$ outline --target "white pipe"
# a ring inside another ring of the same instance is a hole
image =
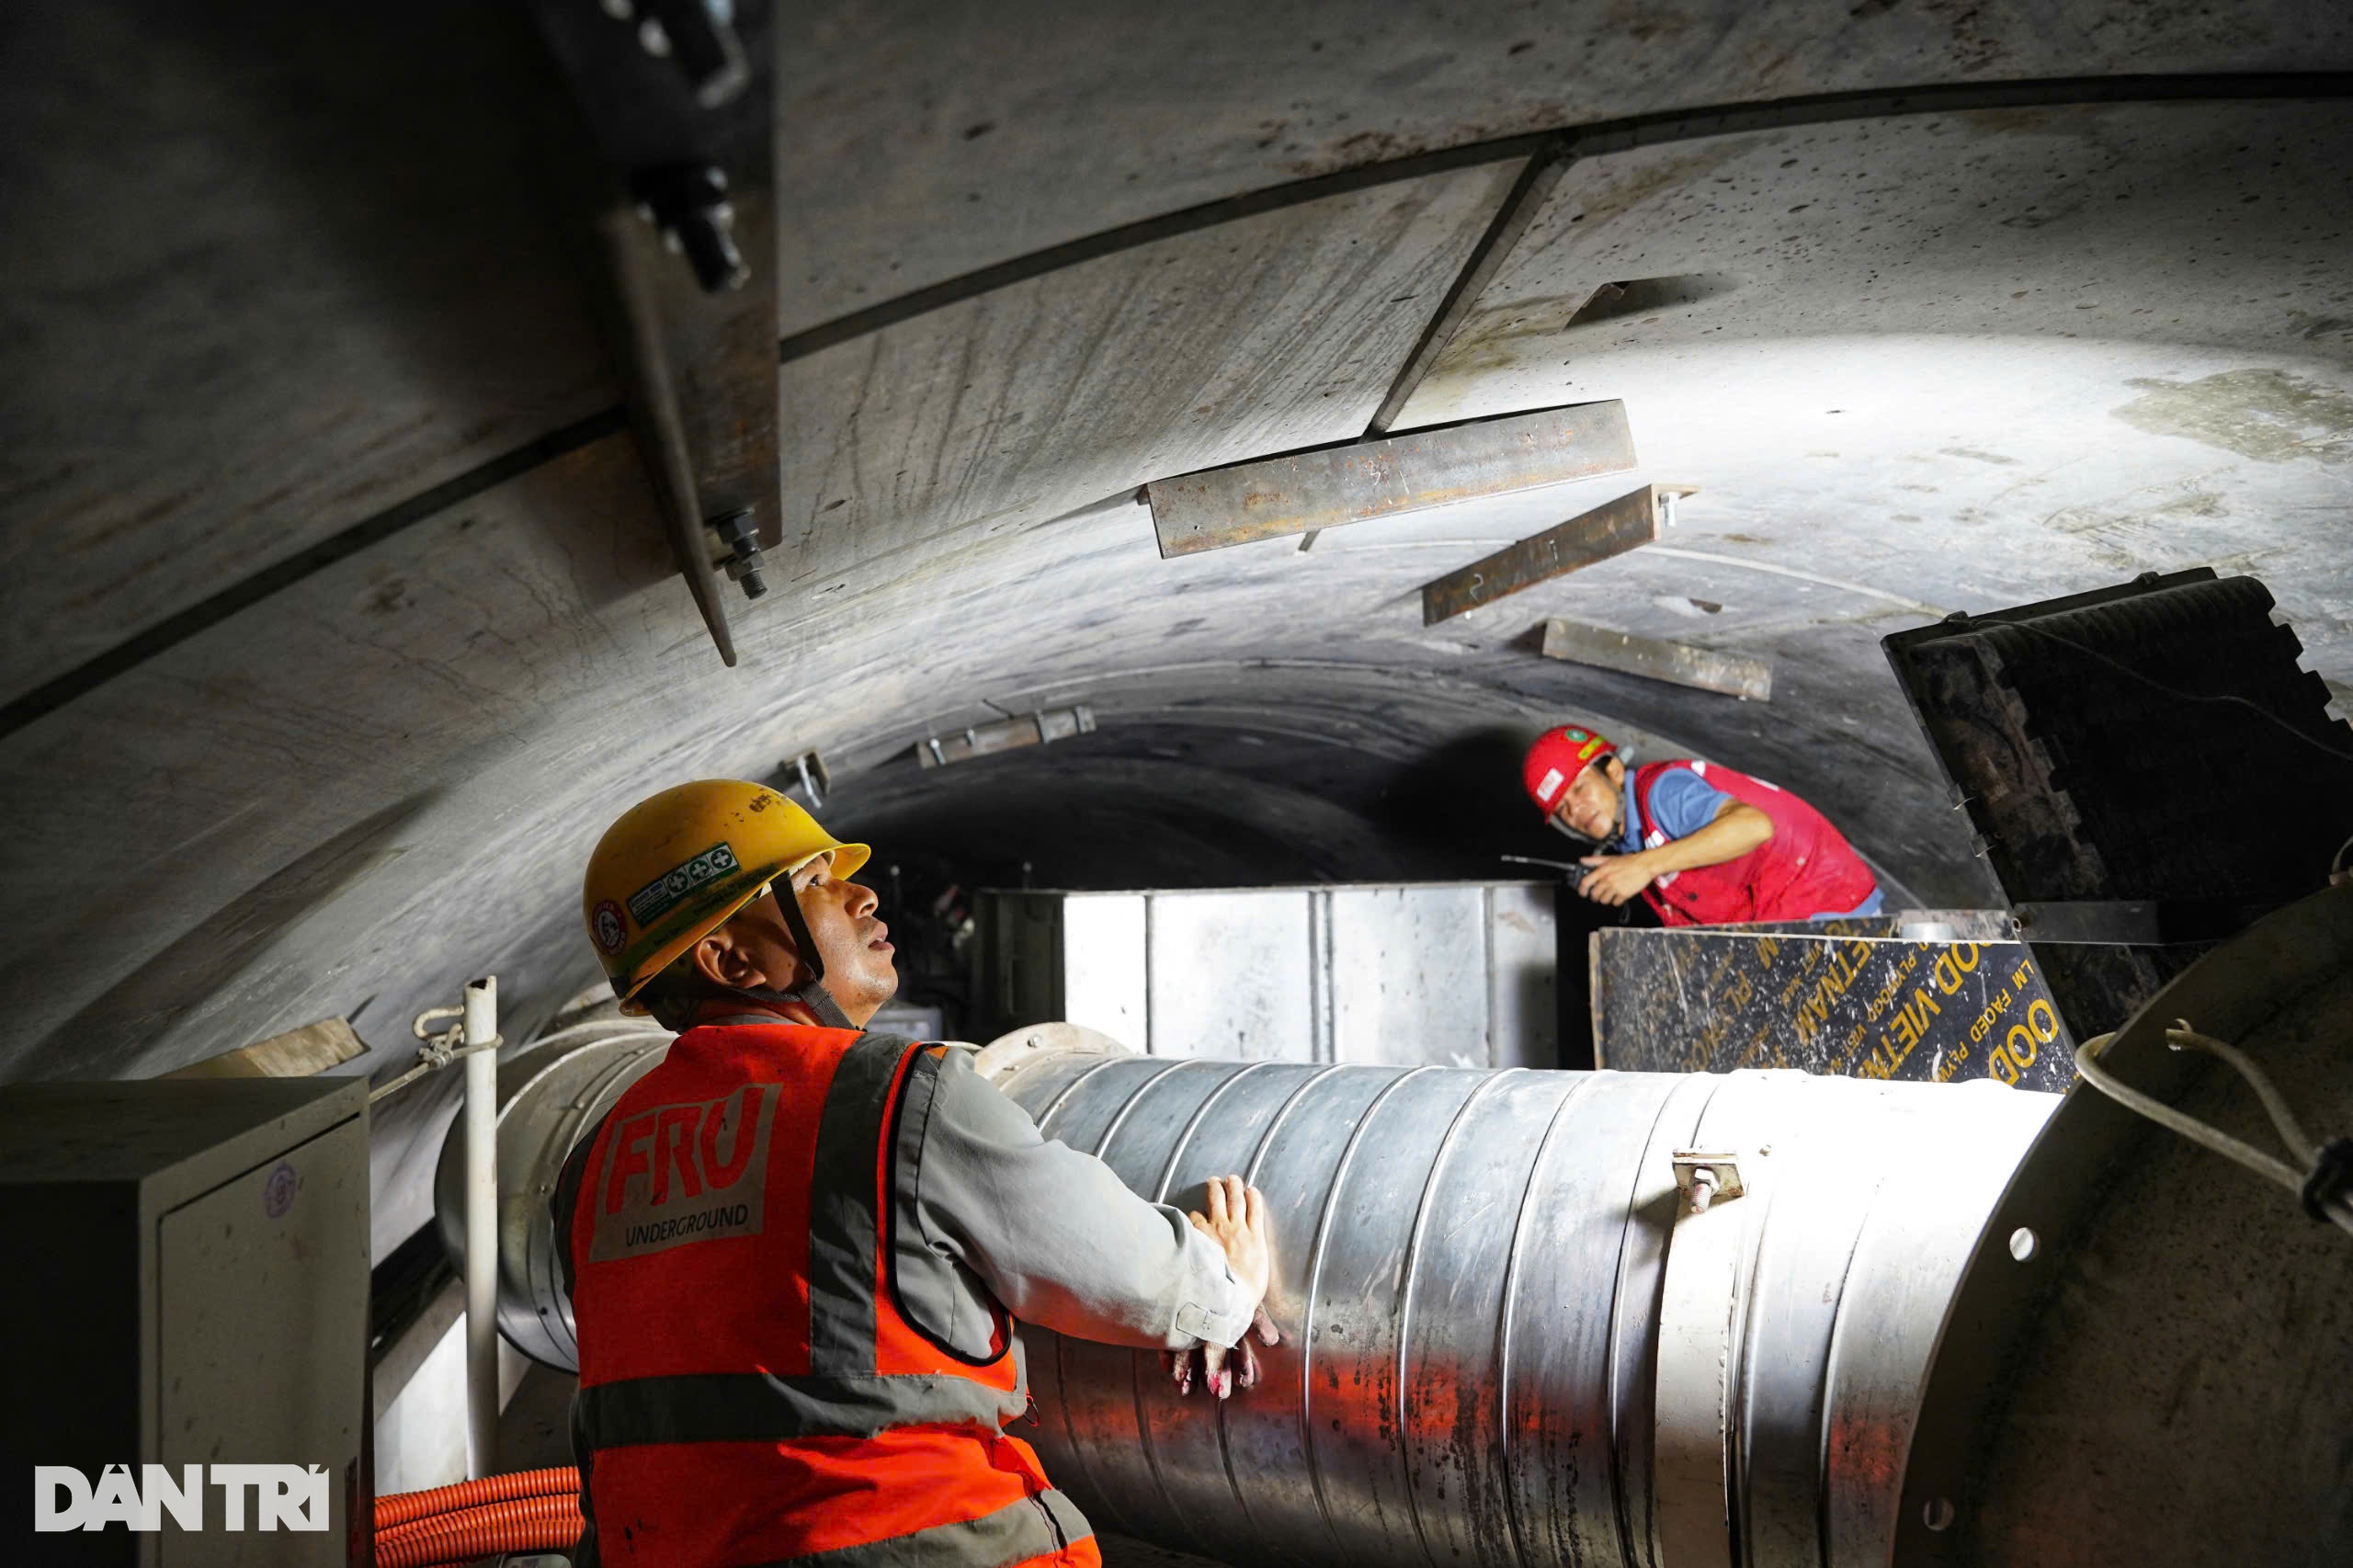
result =
[[[471,1053],[464,1058],[464,1142],[466,1242],[464,1256],[466,1373],[470,1477],[481,1478],[495,1469],[499,1404],[496,1312],[498,1247],[496,1155],[496,981],[492,975],[469,983],[464,989],[463,1040]]]

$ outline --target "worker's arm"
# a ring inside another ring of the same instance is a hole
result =
[[[1578,890],[1587,899],[1611,906],[1624,903],[1658,878],[1678,871],[1727,862],[1752,852],[1774,837],[1773,822],[1761,809],[1728,797],[1719,805],[1712,820],[1693,834],[1630,855],[1586,857],[1584,863],[1594,868]]]
[[[1188,1349],[1200,1341],[1230,1347],[1250,1325],[1260,1293],[1233,1273],[1220,1243],[1190,1223],[1183,1211],[1136,1197],[1100,1159],[1043,1139],[1024,1111],[974,1073],[966,1051],[947,1051],[925,1105],[909,1105],[901,1144],[901,1158],[914,1158],[915,1214],[929,1249],[970,1269],[1014,1316],[1077,1337],[1145,1348]]]

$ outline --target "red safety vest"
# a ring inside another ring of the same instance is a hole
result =
[[[572,1300],[582,1377],[573,1424],[585,1460],[595,1555],[604,1568],[728,1568],[822,1558],[826,1568],[932,1562],[978,1568],[1100,1562],[1088,1525],[1046,1478],[1031,1449],[1002,1429],[1029,1407],[1020,1344],[1001,1307],[990,1355],[975,1360],[936,1340],[905,1315],[892,1273],[897,1208],[911,1199],[893,1153],[910,1085],[938,1071],[942,1049],[879,1035],[778,1024],[701,1026],[677,1038],[664,1062],[629,1089],[567,1170],[555,1204],[570,1250]]]
[[[1711,787],[1762,811],[1773,823],[1773,838],[1747,854],[1716,865],[1687,869],[1655,879],[1642,893],[1666,926],[1798,920],[1852,910],[1870,897],[1877,885],[1872,873],[1832,824],[1807,802],[1772,784],[1709,762],[1662,761],[1643,765],[1635,771],[1634,787],[1643,848],[1658,847],[1670,840],[1652,817],[1649,802],[1653,783],[1668,767],[1688,767]]]

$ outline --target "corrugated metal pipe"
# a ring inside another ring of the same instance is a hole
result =
[[[1239,1170],[1268,1194],[1277,1228],[1277,1279],[1269,1303],[1285,1342],[1261,1354],[1268,1377],[1226,1403],[1176,1396],[1152,1357],[1025,1330],[1041,1425],[1021,1430],[1102,1528],[1241,1563],[1548,1565],[1884,1564],[1921,1384],[1945,1307],[1989,1211],[2056,1098],[1997,1086],[1875,1083],[1774,1072],[1689,1076],[1156,1058],[1018,1048],[983,1063],[1051,1137],[1100,1154],[1141,1194],[1193,1207],[1207,1176]],[[565,1153],[667,1043],[661,1032],[615,1019],[560,1034],[501,1063],[502,1328],[521,1350],[568,1369],[575,1356],[544,1206]],[[445,1158],[440,1211],[449,1229],[457,1195]]]
[[[1207,1176],[1238,1170],[1269,1195],[1279,1246],[1272,1312],[1285,1335],[1258,1387],[1224,1403],[1176,1396],[1151,1356],[1029,1334],[1045,1464],[1102,1527],[1237,1563],[1722,1565],[1886,1563],[1909,1435],[1942,1312],[1989,1211],[2057,1097],[1996,1086],[1877,1083],[1773,1072],[1688,1076],[1063,1055],[1016,1062],[997,1079],[1051,1136],[1102,1155],[1140,1193],[1193,1206]]]

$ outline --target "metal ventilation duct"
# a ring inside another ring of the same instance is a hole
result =
[[[1885,1563],[1918,1395],[1947,1301],[2006,1177],[2057,1102],[2054,1096],[1983,1085],[1881,1084],[1774,1072],[1688,1076],[1222,1062],[1046,1054],[1016,1065],[999,1081],[1051,1136],[1100,1153],[1140,1193],[1187,1201],[1210,1175],[1242,1170],[1271,1198],[1279,1244],[1274,1313],[1286,1336],[1259,1388],[1224,1403],[1176,1396],[1150,1357],[1029,1331],[1029,1366],[1043,1421],[1031,1440],[1101,1527],[1238,1562],[1386,1563]],[[1736,1176],[1744,1191],[1699,1211],[1678,1188],[1677,1151],[1706,1151],[1683,1165]]]
[[[1273,1309],[1287,1340],[1267,1355],[1270,1381],[1229,1403],[1177,1399],[1148,1356],[1028,1330],[1041,1454],[1102,1527],[1240,1562],[1264,1562],[1270,1545],[1298,1562],[1626,1562],[1722,1561],[1736,1539],[1757,1562],[1883,1562],[1917,1395],[1943,1310],[1988,1211],[2055,1099],[1998,1087],[1881,1084],[1771,1072],[1687,1076],[1154,1058],[1048,1051],[1015,1058],[999,1080],[1051,1136],[1100,1153],[1140,1193],[1182,1202],[1211,1175],[1243,1170],[1273,1199],[1279,1244]],[[518,1349],[567,1370],[576,1364],[546,1203],[565,1153],[667,1045],[667,1035],[617,1020],[571,1029],[501,1064],[502,1329]],[[1679,1192],[1676,1153],[1697,1150],[1724,1192],[1701,1213]],[[457,1242],[454,1166],[444,1164],[438,1205],[445,1234]]]
[[[1101,1153],[1139,1193],[1186,1202],[1208,1176],[1241,1170],[1272,1199],[1279,1249],[1268,1380],[1228,1403],[1177,1398],[1148,1355],[1028,1333],[1041,1424],[1025,1434],[1102,1528],[1243,1563],[1770,1565],[2341,1562],[2353,1528],[2344,1480],[2353,1314],[2343,1235],[2219,1158],[2081,1088],[2067,1101],[1997,1085],[1870,1082],[1775,1072],[1679,1075],[1141,1057],[1067,1049],[1053,1030],[1027,1030],[993,1045],[979,1062],[1054,1138]],[[2342,1021],[2353,1013],[2353,885],[2275,914],[2179,977],[2104,1053],[2111,1072],[2211,1126],[2252,1137],[2264,1113],[2232,1074],[2165,1047],[2162,1025],[2182,1015],[2261,1060],[2314,1129],[2353,1127]],[[574,1364],[568,1310],[557,1289],[545,1199],[566,1152],[667,1042],[662,1033],[612,1019],[569,1028],[502,1063],[503,1329],[520,1348],[563,1368]],[[456,1183],[443,1181],[444,1233],[454,1230]]]

